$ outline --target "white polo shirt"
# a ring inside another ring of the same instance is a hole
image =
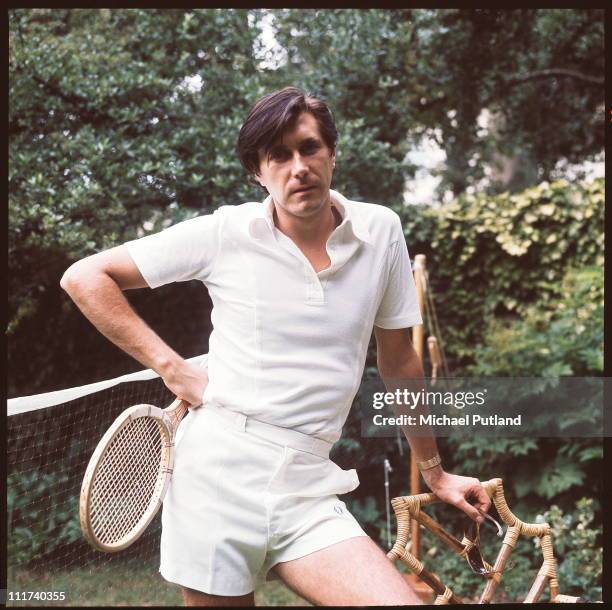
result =
[[[278,426],[287,427],[332,442],[338,440],[360,382],[373,325],[388,329],[411,327],[422,323],[406,244],[399,216],[388,207],[348,200],[333,189],[330,194],[343,219],[326,241],[331,266],[317,274],[306,257],[291,239],[273,225],[273,199],[221,207],[211,214],[181,222],[163,231],[126,243],[129,253],[151,289],[174,281],[200,280],[207,286],[213,305],[211,316],[213,328],[209,342],[209,382],[203,397],[203,404],[214,404]],[[204,315],[187,309],[185,315]]]

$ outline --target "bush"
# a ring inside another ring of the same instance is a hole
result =
[[[412,256],[418,253],[426,254],[430,281],[451,370],[456,373],[477,361],[476,348],[485,341],[491,321],[495,319],[521,319],[534,307],[542,308],[553,305],[559,298],[558,288],[569,268],[595,267],[601,275],[604,250],[603,214],[604,208],[604,180],[598,179],[591,182],[574,185],[562,180],[550,184],[546,182],[517,194],[504,193],[491,197],[486,194],[464,195],[438,208],[404,208],[396,210],[402,215],[409,249]]]
[[[530,306],[523,320],[493,321],[488,326],[485,342],[475,349],[477,362],[469,370],[469,374],[480,376],[509,376],[550,377],[570,375],[583,376],[600,376],[603,368],[603,275],[597,267],[587,267],[582,269],[569,268],[556,291],[559,300],[539,306]],[[577,495],[601,493],[601,463],[603,452],[601,440],[588,438],[578,439],[492,439],[475,437],[453,446],[458,455],[454,463],[473,472],[486,472],[504,479],[524,510],[539,497],[548,501],[554,498],[567,510]],[[537,455],[538,468],[531,467]],[[511,475],[521,473],[520,479]]]
[[[11,565],[22,567],[48,556],[56,550],[81,539],[81,532],[78,517],[78,496],[63,492],[69,479],[68,474],[46,473],[32,471],[25,473],[14,473],[9,475],[7,481],[8,542],[7,556],[11,558]]]
[[[601,547],[602,539],[602,526],[592,526],[595,516],[597,503],[591,498],[584,497],[577,501],[573,512],[564,513],[558,506],[554,505],[537,518],[537,522],[547,522],[551,526],[554,547],[558,565],[557,569],[561,593],[580,596],[589,601],[601,601],[602,591],[603,551]]]
[[[519,376],[597,376],[603,373],[603,293],[604,289],[603,274],[601,267],[590,266],[578,269],[572,267],[568,268],[558,287],[551,288],[551,295],[558,297],[553,301],[526,306],[524,317],[519,320],[492,320],[487,328],[484,342],[475,349],[476,363],[468,369],[474,375]]]

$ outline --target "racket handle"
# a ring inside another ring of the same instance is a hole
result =
[[[183,406],[186,410],[190,405],[191,404],[182,399],[176,398],[175,399],[165,410],[168,412],[176,410],[180,410]]]
[[[190,405],[187,401],[177,398],[164,410],[164,411],[170,419],[172,423],[173,429],[177,429],[176,428],[187,412]]]

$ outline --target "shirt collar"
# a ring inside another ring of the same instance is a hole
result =
[[[362,218],[352,207],[351,203],[343,196],[335,190],[330,189],[330,195],[333,202],[342,217],[342,221],[338,228],[346,227],[356,238],[363,242],[370,244],[372,243],[370,234]],[[254,216],[249,223],[249,232],[252,237],[257,238],[262,238],[262,232],[269,231],[274,235],[274,231],[275,227],[273,218],[274,206],[271,195],[269,195],[258,208]]]
[[[260,239],[266,235],[271,234],[275,237],[273,214],[274,208],[271,195],[269,196],[259,205],[258,205],[253,216],[250,221],[248,226],[249,234],[255,239]]]
[[[355,208],[354,204],[348,200],[337,191],[330,189],[330,193],[332,201],[340,213],[343,219],[340,227],[346,225],[352,232],[355,237],[361,241],[369,244],[373,243],[368,229],[361,215]]]

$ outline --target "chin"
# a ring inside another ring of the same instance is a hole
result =
[[[314,192],[307,197],[300,199],[296,199],[292,197],[288,203],[288,207],[303,208],[301,209],[314,211],[322,208],[327,200],[327,198],[318,191]]]
[[[278,204],[280,198],[275,200],[279,206],[281,208],[287,213],[297,217],[306,218],[315,215],[324,207],[327,200],[325,196],[319,192],[314,192],[308,197],[298,197],[291,195],[284,200],[282,204]]]
[[[324,206],[324,201],[318,198],[314,199],[305,201],[295,204],[288,206],[290,211],[296,215],[305,217],[313,215],[317,213]]]

